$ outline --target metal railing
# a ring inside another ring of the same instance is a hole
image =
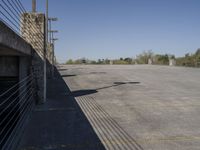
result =
[[[7,150],[12,149],[12,147],[16,141],[16,136],[21,133],[20,130],[24,124],[25,121],[27,117],[30,113],[32,109],[34,102],[33,98],[34,94],[34,80],[32,75],[29,75],[13,86],[11,87],[0,95],[0,149],[3,150]]]
[[[33,83],[36,83],[33,78],[32,74],[20,80],[20,81],[1,94],[1,89],[0,92],[0,150],[7,150],[12,149],[12,145],[17,141],[16,138],[21,133],[20,130],[24,124],[27,117],[30,113],[34,103],[33,96],[34,96],[34,92],[36,88]],[[21,0],[0,0],[0,21],[4,24],[25,41],[34,47],[36,51],[42,58],[45,56],[44,51],[45,45],[43,39],[45,40],[44,35],[41,30],[41,27],[34,23],[35,19],[34,17],[34,13],[27,13],[27,11],[21,2]],[[37,78],[41,78],[38,75]],[[36,72],[35,68],[34,69]]]
[[[44,49],[44,43],[40,40],[38,40],[38,36],[41,40],[42,37],[44,40],[44,33],[42,33],[38,27],[33,25],[31,21],[32,18],[28,17],[26,17],[26,26],[28,26],[28,31],[27,29],[23,30],[24,21],[22,16],[27,13],[27,12],[20,0],[0,0],[0,21],[1,21],[5,24],[12,30],[22,38],[30,44],[26,37],[24,36],[23,35],[24,34],[31,36],[31,40],[36,41],[37,41],[37,45],[38,49]],[[44,55],[43,51],[38,51],[39,54],[42,58]],[[22,35],[22,30],[23,32],[23,34]],[[31,29],[31,33],[30,31]]]
[[[0,20],[2,21],[14,31],[19,35],[20,31],[20,18],[21,14],[26,12],[26,11],[20,0],[0,0]]]

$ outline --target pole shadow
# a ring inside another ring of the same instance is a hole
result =
[[[74,77],[78,75],[73,74],[63,74],[65,75],[61,75],[61,77]]]
[[[81,100],[80,105],[84,106],[83,107],[82,109],[85,110],[89,114],[89,118],[92,116],[94,122],[96,122],[97,131],[98,130],[104,132],[104,137],[108,143],[107,144],[106,146],[109,146],[108,145],[113,148],[110,149],[127,149],[127,148],[131,150],[143,150],[143,147],[132,137],[118,124],[118,122],[113,119],[111,115],[106,112],[102,106],[98,104],[93,96],[89,96],[86,98],[80,98]],[[94,94],[101,90],[119,86],[124,85],[138,85],[141,83],[139,82],[114,82],[112,85],[98,88],[94,89],[89,89],[74,91],[68,93],[74,97],[79,97]],[[115,138],[111,138],[113,133],[115,133]],[[105,119],[100,119],[98,118],[103,118]],[[112,131],[112,133],[109,132]],[[118,139],[120,140],[115,140]]]
[[[56,68],[55,69],[55,79],[50,79],[47,83],[47,102],[43,105],[37,106],[31,117],[21,141],[19,148],[19,150],[27,149],[46,150],[91,150],[106,150],[92,126],[85,115],[76,101],[75,96],[84,94],[82,93],[88,94],[89,91],[84,91],[74,92],[72,95],[69,88]]]
[[[75,96],[73,97],[78,97],[88,95],[94,94],[98,92],[97,90],[91,90],[87,89],[89,90],[80,90],[72,92],[71,91],[71,95]]]
[[[60,68],[60,69],[57,70],[59,71],[67,71],[69,69],[64,69]]]
[[[93,94],[98,93],[98,91],[105,89],[106,89],[119,86],[128,84],[133,85],[131,84],[138,85],[141,83],[139,82],[114,82],[113,85],[102,87],[94,89],[90,89],[80,90],[70,92],[69,96],[70,95],[71,95],[75,97],[79,97]]]

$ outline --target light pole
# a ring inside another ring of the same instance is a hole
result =
[[[58,21],[58,18],[48,18],[49,24],[49,32],[48,30],[49,34],[49,39],[50,37],[49,41],[51,44],[52,40],[51,42],[52,36],[51,31],[50,33],[52,26],[51,28],[52,24],[52,21]]]
[[[49,31],[50,35],[50,45],[52,45],[52,59],[51,57],[52,61],[52,77],[54,77],[54,73],[55,61],[54,59],[55,55],[55,48],[54,50],[55,45],[55,41],[59,39],[55,39],[54,37],[54,33],[58,33],[58,31],[56,30],[51,30]]]
[[[44,99],[44,104],[46,101],[46,97],[47,93],[46,95],[47,91],[47,75],[46,70],[47,72],[46,57],[47,50],[48,36],[48,9],[49,5],[48,0],[46,0],[46,12],[45,25],[46,23],[45,29],[46,27],[45,34],[45,40],[44,55],[44,59],[43,57],[44,61],[44,97],[43,95]],[[36,10],[37,9],[33,10],[36,11]]]
[[[55,49],[54,51],[55,45],[55,41],[59,40],[56,38],[52,38],[52,46],[53,44],[52,51],[52,77],[54,77],[54,73],[55,61]]]
[[[58,31],[56,30],[49,30],[50,36],[50,43],[54,44],[53,43],[53,37],[54,33],[58,33]]]
[[[52,21],[55,21],[53,22],[58,21],[58,18],[53,17],[49,17],[48,19],[49,23],[49,28],[48,32],[49,36],[49,42],[51,46],[52,44],[52,59],[51,57],[52,61],[52,77],[54,77],[54,71],[55,63],[54,56],[55,58],[54,45],[53,35],[54,33],[58,33],[58,31],[56,30],[52,30]]]

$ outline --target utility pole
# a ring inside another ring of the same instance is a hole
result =
[[[58,21],[58,18],[48,18],[49,24],[49,31],[48,29],[49,37],[49,42],[52,47],[52,59],[51,57],[52,61],[52,69],[51,70],[53,79],[54,77],[54,70],[55,64],[54,61],[55,63],[54,56],[55,58],[54,46],[53,37],[53,33],[57,33],[59,31],[54,30],[54,31],[51,30],[52,26],[51,28],[52,24],[52,21]]]
[[[52,24],[53,21],[58,21],[58,18],[48,18],[49,24],[49,42],[52,43],[52,37],[53,39],[52,34],[51,30],[52,31],[51,29],[52,27],[51,28]]]
[[[59,39],[54,39],[54,38],[53,34],[59,32],[56,30],[51,30],[49,31],[50,33],[50,38],[51,36],[50,40],[52,43],[51,42],[52,48],[52,77],[54,77],[54,72],[55,62],[54,58],[55,60],[54,56],[55,58],[55,49],[54,51],[55,45],[55,41]]]
[[[52,70],[53,68],[52,75],[54,78],[54,74],[55,60],[55,41],[59,40],[57,38],[53,38],[52,41],[53,45],[53,49],[52,62],[53,66]]]
[[[47,77],[46,70],[47,72],[46,57],[47,50],[48,46],[47,48],[48,38],[48,0],[46,0],[46,25],[45,29],[46,27],[45,36],[45,41],[44,56],[44,102],[46,102],[46,98],[47,88]]]
[[[32,0],[32,12],[35,13],[36,11],[36,0]]]

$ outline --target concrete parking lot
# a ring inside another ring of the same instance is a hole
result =
[[[200,150],[200,69],[162,66],[150,66],[146,65],[142,66],[138,65],[132,66],[89,66],[80,65],[76,66],[61,66],[60,73],[74,95],[77,102],[81,108],[106,149],[110,149],[163,150]]]
[[[112,65],[114,66],[106,65],[77,65],[71,66],[67,65],[58,67],[59,73],[56,74],[55,78],[48,81],[48,88],[47,103],[35,108],[19,145],[19,150],[200,150],[200,69],[191,68],[160,66],[138,65]]]

